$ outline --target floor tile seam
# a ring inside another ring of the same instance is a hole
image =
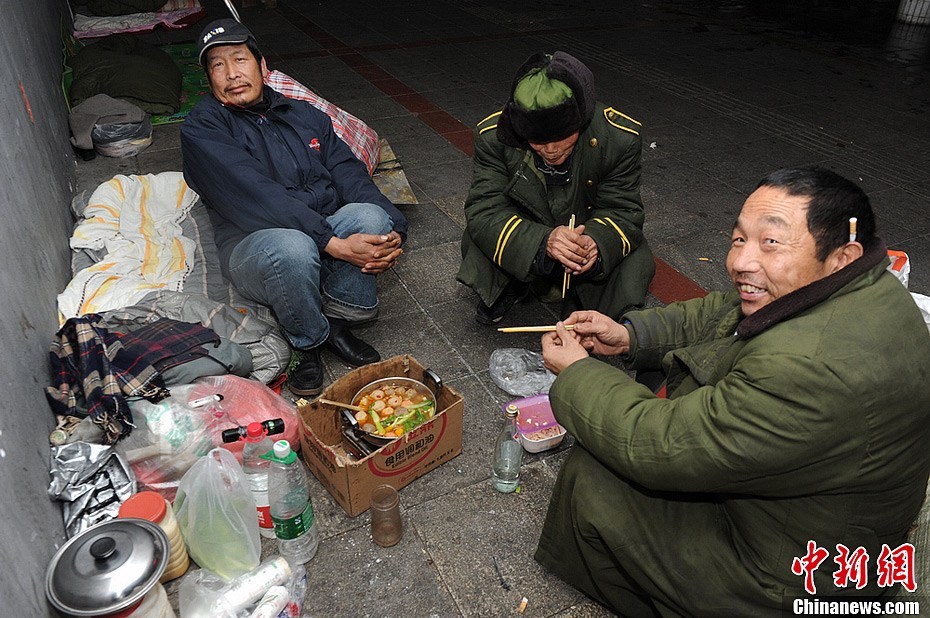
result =
[[[428,322],[439,334],[448,350],[452,351],[460,362],[466,369],[468,373],[474,373],[474,370],[465,358],[453,344],[439,324],[426,309],[415,295],[411,291],[405,280],[398,275],[398,280],[400,284],[413,301],[420,312],[424,315]]]
[[[849,144],[847,140],[826,132],[818,131],[809,124],[794,120],[779,113],[741,100],[735,97],[695,83],[688,79],[678,78],[672,73],[656,68],[651,68],[652,76],[645,74],[650,79],[643,79],[643,71],[633,69],[637,66],[627,58],[618,59],[616,55],[606,56],[604,51],[583,41],[579,42],[570,36],[565,36],[563,41],[578,49],[587,48],[589,56],[606,66],[614,68],[655,85],[673,95],[714,110],[727,117],[771,134],[779,136],[794,144],[821,154],[836,155],[835,147],[837,143]],[[872,165],[891,177],[907,182],[922,177],[919,170],[912,164],[896,165],[884,161],[885,157],[870,154],[864,147],[852,144],[845,147],[855,149],[855,156],[860,160],[871,160]],[[771,126],[785,127],[784,131],[773,132]]]
[[[436,577],[440,582],[445,592],[458,612],[463,618],[466,616],[456,597],[452,590],[450,583],[446,581],[446,577],[440,568],[436,558],[430,550],[431,545],[428,540],[425,533],[421,531],[417,521],[412,517],[408,517],[408,521],[413,529],[422,550],[429,562],[429,565],[434,572]],[[405,514],[410,508],[415,509],[421,506],[450,495],[446,493],[434,497],[418,503],[410,507],[404,507]]]

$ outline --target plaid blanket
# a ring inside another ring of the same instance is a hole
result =
[[[208,353],[202,346],[220,341],[213,331],[200,325],[162,319],[121,337],[102,326],[103,317],[94,313],[79,317],[69,318],[57,334],[49,350],[53,384],[45,389],[54,411],[59,414],[83,417],[89,415],[104,433],[105,443],[112,444],[131,432],[134,423],[125,397],[141,396],[156,402],[169,394],[159,372]]]
[[[353,152],[367,167],[370,176],[380,161],[380,143],[377,133],[361,120],[331,103],[282,72],[273,69],[264,78],[264,83],[285,96],[292,99],[306,101],[329,116],[332,121],[335,133],[348,145]]]

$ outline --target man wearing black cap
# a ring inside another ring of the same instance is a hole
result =
[[[210,213],[223,272],[243,295],[271,307],[292,345],[303,352],[301,364],[289,375],[289,389],[300,395],[314,395],[322,390],[323,370],[318,348],[323,344],[351,366],[379,361],[378,351],[352,334],[348,325],[375,319],[378,310],[375,276],[394,265],[407,231],[407,220],[375,186],[364,165],[335,134],[329,117],[306,102],[291,100],[262,84],[267,69],[252,33],[235,19],[220,19],[206,26],[199,39],[200,59],[212,92],[195,106],[180,131],[186,181],[201,195]]]
[[[463,262],[456,278],[474,289],[480,297],[475,320],[485,324],[498,323],[512,306],[533,289],[542,299],[559,298],[564,273],[571,273],[566,308],[596,309],[615,318],[630,308],[641,305],[654,272],[654,261],[642,233],[644,215],[639,191],[641,143],[639,122],[595,100],[592,72],[578,60],[565,52],[532,55],[518,70],[505,108],[480,122],[476,129],[473,182],[465,205],[467,223],[462,242]],[[568,226],[574,216],[575,228]]]

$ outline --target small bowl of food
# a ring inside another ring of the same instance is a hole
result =
[[[536,453],[557,447],[565,437],[566,431],[556,420],[551,409],[548,394],[542,394],[512,401],[504,406],[505,411],[508,405],[514,405],[519,409],[517,426],[521,442],[525,450],[532,453]]]

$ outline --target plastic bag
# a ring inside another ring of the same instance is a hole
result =
[[[282,587],[286,593],[288,604],[277,616],[285,615],[291,605],[291,592],[294,588],[295,579],[306,578],[304,566],[292,567],[283,556],[275,556],[264,561],[256,568],[229,581],[224,580],[218,575],[206,569],[199,569],[188,573],[181,582],[179,592],[179,607],[182,618],[233,618],[249,616],[252,610],[272,587]],[[295,616],[299,618],[299,610]]]
[[[190,556],[199,566],[210,570],[227,580],[253,570],[259,563],[261,548],[258,523],[255,513],[255,504],[240,465],[229,451],[217,447],[197,461],[181,479],[174,507],[178,523]]]
[[[888,250],[888,256],[891,263],[886,270],[890,271],[907,289],[909,282],[910,262],[908,256],[905,252],[893,250]]]
[[[206,377],[198,380],[190,397],[195,399],[219,393],[224,399],[216,405],[226,412],[233,424],[220,427],[213,437],[215,446],[222,445],[221,431],[238,425],[245,426],[252,422],[259,422],[280,417],[284,422],[284,432],[274,438],[288,440],[294,450],[299,450],[301,441],[300,434],[301,423],[295,405],[286,400],[261,382],[233,375],[223,375]],[[235,454],[240,463],[244,443],[240,441],[222,446]]]
[[[545,368],[541,354],[524,349],[510,348],[502,348],[494,351],[491,355],[489,365],[491,378],[497,386],[511,395],[525,397],[541,393],[547,393],[556,376]]]
[[[201,457],[213,448],[221,446],[232,452],[240,463],[243,443],[222,444],[222,430],[275,418],[284,419],[284,432],[280,437],[295,445],[300,445],[300,423],[296,407],[260,382],[232,375],[203,377],[193,384],[171,387],[171,396],[156,404],[143,400],[130,402],[136,429],[116,446],[131,465],[137,478],[140,490],[156,491],[168,500],[173,501],[182,475]]]
[[[96,124],[91,134],[94,149],[100,154],[104,156],[122,158],[134,156],[148,147],[152,141],[152,125],[147,114],[143,121],[136,123],[126,123]]]
[[[124,455],[135,473],[140,490],[156,491],[170,501],[174,499],[181,478],[198,460],[222,441],[217,437],[223,429],[237,424],[213,398],[201,406],[192,395],[196,385],[185,385],[172,388],[172,395],[156,404],[143,400],[131,402],[130,406],[136,427],[129,436],[117,444],[117,450]]]

